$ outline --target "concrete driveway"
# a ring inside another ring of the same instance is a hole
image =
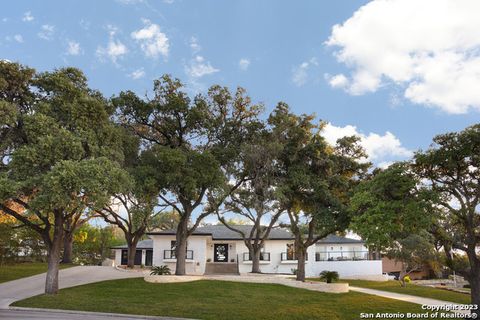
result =
[[[59,275],[59,287],[64,288],[91,283],[107,280],[142,277],[144,276],[144,272],[126,272],[118,270],[112,267],[94,266],[79,266],[60,270]],[[0,309],[6,309],[13,302],[27,298],[44,293],[46,274],[44,273],[38,275],[7,282],[0,284]]]

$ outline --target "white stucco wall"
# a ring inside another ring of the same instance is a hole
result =
[[[368,251],[362,244],[319,244],[308,247],[308,260],[306,263],[306,277],[313,277],[318,276],[320,272],[325,270],[332,271],[337,271],[341,277],[349,277],[358,278],[382,275],[382,261],[363,260],[349,261],[315,261],[315,252],[344,251]],[[252,265],[250,261],[243,261],[243,256],[248,250],[242,240],[213,240],[208,236],[191,236],[188,240],[188,246],[187,250],[193,250],[193,260],[187,260],[186,269],[187,274],[198,275],[204,274],[207,260],[214,261],[214,243],[225,243],[229,245],[228,258],[229,263],[233,258],[236,262],[238,256],[239,269],[241,273],[246,273],[251,272]],[[291,274],[293,269],[297,269],[297,261],[281,261],[281,253],[287,250],[287,243],[293,243],[293,241],[285,240],[271,240],[265,242],[264,252],[270,252],[270,261],[262,261],[260,265],[261,271],[265,273],[276,273]],[[176,239],[174,236],[167,236],[151,235],[153,242],[153,266],[168,265],[173,273],[175,270],[176,259],[163,260],[164,250],[171,250],[171,241]],[[120,264],[121,250],[117,250],[115,262]]]
[[[206,258],[206,236],[190,236],[187,245],[187,250],[193,250],[193,260],[186,260],[186,274],[203,274],[205,270]],[[175,241],[175,236],[167,236],[151,235],[150,237],[153,241],[153,265],[156,266],[165,265],[169,266],[173,274],[175,271],[176,259],[170,259],[164,260],[164,250],[171,250],[171,241]]]

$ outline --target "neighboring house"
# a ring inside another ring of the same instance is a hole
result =
[[[187,274],[238,273],[246,273],[251,271],[251,261],[248,250],[239,234],[222,225],[198,227],[188,239],[186,267]],[[323,270],[337,271],[341,277],[348,277],[368,278],[382,275],[382,261],[372,259],[363,241],[334,235],[330,235],[309,248],[307,252],[306,276],[317,276]],[[285,229],[273,229],[265,242],[260,263],[262,273],[274,273],[291,274],[297,266],[293,235]],[[147,233],[151,240],[141,241],[137,248],[136,265],[168,265],[173,272],[175,268],[175,230],[153,232]],[[114,247],[116,253],[115,264],[120,265],[126,265],[127,246]],[[235,228],[241,228],[248,234],[251,226],[235,226]]]
[[[399,277],[401,271],[403,266],[403,262],[392,259],[385,256],[382,259],[382,268],[384,273],[388,273]],[[436,277],[432,269],[427,265],[425,265],[417,270],[413,271],[409,274],[410,279],[415,280],[419,280],[432,278]]]

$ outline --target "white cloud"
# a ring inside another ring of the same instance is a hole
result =
[[[212,66],[210,62],[206,61],[205,60],[202,56],[197,55],[191,60],[189,65],[185,66],[185,71],[188,76],[192,78],[200,78],[206,75],[209,75],[220,71],[220,70]]]
[[[145,72],[143,68],[142,68],[135,70],[131,73],[129,75],[131,78],[136,80],[144,77],[145,76]]]
[[[368,160],[378,164],[376,165],[385,167],[392,163],[392,160],[406,159],[413,155],[412,151],[402,146],[401,142],[395,135],[388,131],[383,136],[376,133],[371,133],[365,134],[359,131],[355,126],[349,125],[342,127],[335,126],[329,123],[328,123],[323,130],[322,134],[330,144],[335,144],[338,139],[343,137],[357,135],[360,139],[360,143],[365,150],[368,156]]]
[[[107,57],[114,63],[117,63],[118,58],[120,58],[128,52],[127,48],[122,42],[118,40],[110,39],[107,46],[103,47],[99,46],[97,49],[97,54],[100,58]]]
[[[165,58],[168,57],[169,49],[169,40],[165,33],[160,31],[160,27],[156,24],[151,23],[149,20],[144,20],[145,27],[131,33],[132,38],[139,42],[142,50],[146,56],[152,58],[156,58],[160,55],[164,56]]]
[[[349,82],[345,75],[343,74],[339,74],[332,76],[326,74],[325,77],[328,81],[330,86],[333,88],[344,88],[348,86]]]
[[[106,28],[109,34],[109,41],[106,47],[98,46],[96,52],[97,56],[101,59],[107,58],[111,60],[115,64],[117,64],[118,59],[128,53],[128,48],[119,40],[115,38],[118,28],[113,25],[107,25]]]
[[[30,22],[34,20],[34,18],[30,11],[26,11],[28,12],[25,12],[23,16],[22,21],[26,22]]]
[[[18,34],[17,34],[13,36],[13,38],[16,42],[21,43],[25,42],[24,41],[22,35]]]
[[[239,66],[240,70],[245,71],[247,70],[250,64],[250,60],[246,58],[243,58],[239,60]]]
[[[480,111],[480,96],[477,91],[480,86],[480,20],[477,15],[480,10],[480,1],[472,0],[374,0],[361,7],[347,20],[342,24],[335,25],[326,44],[337,49],[335,56],[337,60],[352,69],[345,90],[351,94],[362,94],[375,91],[387,84],[395,85],[402,89],[404,97],[415,103],[436,107],[448,113],[461,114],[473,109]]]
[[[292,80],[295,85],[300,87],[307,83],[308,77],[308,70],[313,66],[318,66],[318,62],[317,62],[316,58],[311,58],[311,59],[302,63],[298,66],[294,67],[292,71]]]
[[[190,40],[190,47],[192,51],[194,54],[200,51],[201,49],[201,47],[199,43],[197,38],[193,36],[192,36]]]
[[[55,31],[55,27],[52,25],[45,24],[41,26],[41,31],[37,34],[40,38],[45,40],[49,40],[49,41],[53,39],[53,36]]]
[[[67,54],[69,55],[73,55],[75,56],[80,54],[81,52],[81,48],[79,43],[74,41],[68,41],[67,48]]]

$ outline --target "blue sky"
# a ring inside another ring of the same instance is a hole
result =
[[[381,167],[393,160],[408,158],[415,149],[428,147],[434,135],[448,131],[457,131],[480,121],[480,99],[477,92],[480,87],[479,22],[470,12],[478,12],[478,2],[462,0],[452,9],[453,2],[445,0],[333,1],[261,1],[114,0],[108,1],[22,1],[4,3],[0,18],[0,58],[19,62],[43,71],[66,66],[80,67],[87,75],[91,86],[110,96],[128,88],[142,95],[151,91],[152,80],[167,72],[185,81],[192,94],[203,91],[213,84],[245,87],[255,102],[264,102],[268,112],[280,101],[285,101],[297,113],[316,113],[317,117],[331,123],[325,134],[332,140],[344,134],[359,133],[372,161]]]

